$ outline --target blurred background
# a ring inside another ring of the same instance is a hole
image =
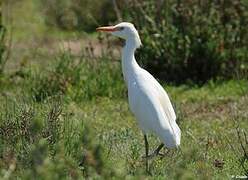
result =
[[[127,90],[123,81],[120,64],[122,41],[110,35],[96,32],[94,28],[105,25],[112,25],[125,21],[133,23],[139,32],[143,46],[136,53],[136,59],[141,66],[146,69],[165,86],[173,102],[183,134],[182,141],[182,152],[171,154],[169,158],[152,162],[151,171],[154,176],[171,179],[198,178],[208,179],[212,178],[228,178],[232,175],[243,175],[248,173],[247,147],[248,67],[248,0],[84,0],[1,0],[0,25],[0,176],[9,179],[18,177],[29,178],[36,177],[58,179],[69,177],[73,179],[84,177],[137,177],[142,178],[146,176],[143,164],[139,157],[143,154],[143,146],[142,137],[133,117],[129,111],[127,103]],[[154,148],[159,141],[152,136]]]
[[[111,47],[103,47],[108,43],[100,41],[102,36],[95,33],[95,28],[101,25],[115,24],[122,21],[128,21],[134,23],[140,33],[143,44],[143,46],[137,53],[137,58],[140,63],[159,79],[164,80],[168,82],[179,83],[191,82],[201,84],[206,82],[211,79],[228,79],[238,77],[247,78],[248,40],[248,3],[243,0],[237,0],[233,1],[223,0],[210,1],[192,0],[183,1],[177,0],[139,1],[109,0],[97,1],[77,0],[65,1],[33,0],[19,1],[11,0],[5,3],[3,10],[5,25],[10,27],[15,40],[32,39],[32,43],[36,44],[37,47],[44,47],[51,51],[53,49],[57,50],[59,45],[58,41],[65,41],[63,45],[70,48],[78,54],[82,48],[88,47],[95,53],[91,55],[101,56],[103,52],[98,49],[118,49],[118,45],[114,44],[108,45]],[[118,60],[119,55],[115,56]]]

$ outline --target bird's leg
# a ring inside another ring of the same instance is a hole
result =
[[[148,142],[147,137],[148,136],[144,135],[145,147],[145,157],[146,155],[145,160],[146,168],[146,172],[149,172],[148,156],[149,152],[149,146]]]
[[[169,151],[168,150],[165,154],[161,153],[160,154],[160,150],[164,147],[164,144],[162,143],[153,151],[154,152],[150,154],[146,157],[149,159],[150,159],[157,156],[165,157],[166,155],[166,153],[167,155]]]
[[[155,155],[162,155],[159,153],[160,151],[164,146],[164,144],[162,143],[156,148],[158,149],[154,149],[156,150],[152,153]]]
[[[154,153],[152,153],[147,156],[146,157],[150,159],[156,156],[161,155],[159,156],[164,156],[164,155],[160,153],[160,151],[164,146],[164,144],[162,143],[152,152]]]

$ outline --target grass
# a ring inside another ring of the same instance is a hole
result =
[[[69,54],[61,54],[50,68],[34,71],[32,67],[24,67],[18,75],[2,77],[0,98],[1,102],[1,115],[0,125],[1,143],[0,147],[1,157],[1,176],[13,178],[20,177],[28,179],[34,177],[41,179],[55,179],[89,177],[105,177],[140,178],[144,177],[151,178],[169,178],[182,179],[186,178],[219,179],[229,178],[233,175],[244,175],[246,170],[241,167],[241,159],[243,155],[236,128],[247,132],[247,112],[248,98],[247,94],[248,86],[248,81],[230,81],[219,83],[210,82],[203,87],[195,87],[184,85],[176,87],[170,85],[165,87],[170,95],[176,110],[179,124],[182,131],[182,144],[179,150],[173,150],[164,158],[151,160],[151,175],[146,174],[144,163],[141,157],[144,153],[143,137],[128,107],[125,87],[120,72],[119,64],[114,64],[106,59],[96,63],[75,57]],[[160,142],[155,136],[151,135],[149,139],[152,149]],[[247,160],[243,165],[247,169]],[[19,74],[24,74],[20,78]]]
[[[26,43],[28,31],[33,29],[32,25],[25,32],[17,23],[30,22],[38,18],[27,16],[23,8],[19,8],[25,21],[18,20],[14,23],[17,31],[13,31],[14,47],[10,61],[4,74],[0,76],[0,178],[7,179],[82,179],[88,178],[97,179],[145,179],[230,179],[232,175],[247,175],[248,164],[247,157],[247,141],[245,132],[248,132],[247,115],[248,97],[248,80],[235,80],[215,82],[210,80],[205,86],[187,85],[173,86],[165,83],[164,86],[171,98],[177,114],[177,120],[182,131],[182,143],[179,150],[171,150],[165,158],[155,158],[150,161],[150,174],[145,173],[145,165],[141,156],[145,153],[143,138],[140,130],[137,126],[135,119],[128,108],[127,97],[127,92],[122,76],[119,61],[113,61],[105,57],[99,59],[86,57],[82,55],[74,55],[67,51],[48,53],[49,46],[43,40],[39,41],[33,37],[38,50],[32,44]],[[149,135],[151,150],[158,145],[160,141],[153,135]],[[17,2],[26,8],[30,6],[31,13],[35,9],[30,0],[26,0],[24,4]],[[44,24],[34,22],[35,29],[44,30]],[[44,38],[47,32],[37,32],[36,36]],[[16,10],[13,16],[17,17],[21,13]],[[70,38],[70,36],[62,34],[62,38]],[[57,38],[52,32],[50,36]]]

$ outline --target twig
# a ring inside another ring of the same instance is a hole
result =
[[[147,15],[147,14],[142,7],[140,3],[136,0],[134,0],[135,3],[139,9],[146,21],[147,20],[156,30],[156,24],[152,18]]]
[[[116,2],[116,0],[112,0],[113,5],[115,13],[116,13],[117,18],[119,22],[122,22],[123,21],[122,18],[120,11]]]
[[[242,149],[244,153],[244,156],[247,157],[248,157],[247,155],[246,148],[245,149],[244,145],[242,141],[242,137],[241,137],[239,129],[236,127],[236,129],[238,137],[239,142]]]

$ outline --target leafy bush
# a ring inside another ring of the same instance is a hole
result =
[[[119,5],[122,9],[124,19],[134,22],[140,31],[143,47],[138,51],[137,55],[145,67],[158,77],[164,80],[180,83],[190,80],[199,83],[203,83],[210,79],[214,79],[218,77],[231,78],[237,73],[248,75],[248,4],[246,0],[238,1],[227,0],[225,1],[198,1],[194,0],[182,1],[178,1],[174,0],[170,1],[155,1],[147,0],[145,1],[126,1],[125,5]]]
[[[104,150],[98,142],[97,138],[92,133],[88,126],[80,120],[74,119],[68,119],[71,117],[64,112],[59,98],[52,98],[45,104],[42,107],[34,106],[32,101],[28,100],[28,103],[24,104],[20,103],[17,104],[18,108],[13,108],[11,101],[7,101],[6,108],[6,112],[0,112],[0,164],[1,168],[0,177],[16,177],[27,179],[65,179],[69,178],[76,179],[80,177],[104,177],[119,176],[114,167],[106,159]]]
[[[90,59],[83,57],[77,57],[73,56],[70,52],[65,52],[59,55],[55,63],[55,67],[50,71],[46,73],[39,73],[31,76],[33,84],[31,86],[31,92],[36,100],[39,101],[43,100],[50,96],[58,94],[64,94],[68,95],[67,97],[71,98],[76,101],[80,101],[83,99],[93,99],[100,96],[115,97],[123,97],[125,91],[124,84],[122,80],[120,67],[114,62],[108,59],[103,57],[99,59]]]
[[[56,26],[63,29],[68,30],[78,30],[91,31],[95,29],[98,24],[105,24],[111,21],[115,20],[115,15],[112,6],[111,1],[103,0],[105,1],[99,1],[95,0],[91,1],[87,0],[73,0],[69,1],[63,0],[54,0],[56,1],[44,0],[41,5],[45,16],[45,20],[48,25]]]

